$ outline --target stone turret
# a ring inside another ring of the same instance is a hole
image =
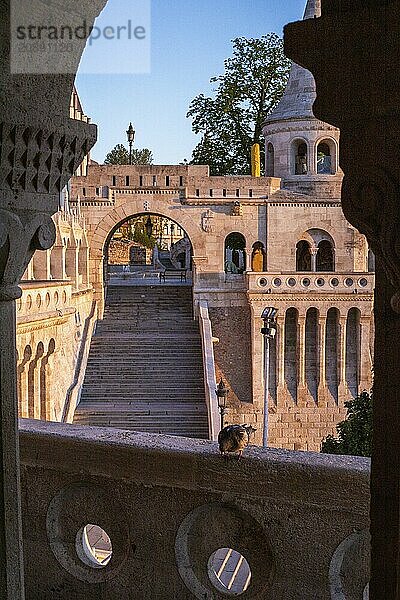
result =
[[[342,174],[338,165],[339,129],[319,120],[313,115],[313,106],[316,96],[316,88],[314,78],[309,71],[293,63],[286,89],[278,105],[268,116],[264,124],[263,130],[266,146],[266,175],[282,178],[282,184],[284,188],[300,192],[314,194],[324,197],[328,196],[339,197]],[[308,0],[304,14],[304,19],[319,17],[321,13],[321,0]]]

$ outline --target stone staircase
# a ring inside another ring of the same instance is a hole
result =
[[[74,423],[115,427],[140,431],[198,438],[208,438],[208,421],[205,397],[200,333],[197,322],[193,321],[191,302],[191,290],[189,286],[138,285],[109,287],[103,321],[99,322],[91,347],[80,402],[75,413]]]

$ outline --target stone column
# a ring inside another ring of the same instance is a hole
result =
[[[339,320],[339,341],[338,364],[338,379],[339,383],[338,388],[338,400],[340,405],[343,406],[343,402],[347,395],[346,370],[346,363],[347,357],[346,358],[347,325],[347,316],[340,315]]]
[[[312,246],[310,247],[311,263],[311,270],[312,272],[316,272],[317,268],[317,256],[319,248],[316,246]]]
[[[67,277],[65,266],[66,262],[66,248],[62,245],[54,246],[51,250],[50,260],[51,264],[51,273],[52,279],[57,280],[65,280]]]
[[[42,251],[40,252],[35,252],[30,264],[34,263],[33,264],[33,272],[35,280],[49,280],[51,272],[50,267],[50,251]]]
[[[298,357],[299,361],[298,386],[298,400],[301,393],[304,393],[306,386],[306,315],[299,315],[298,320],[298,330],[299,334],[298,343]]]
[[[285,314],[278,314],[277,319],[276,349],[276,356],[277,374],[276,381],[277,379],[278,394],[283,391],[285,382]]]
[[[361,316],[360,323],[360,341],[359,352],[360,354],[358,363],[360,371],[359,375],[360,387],[360,391],[367,390],[368,392],[371,386],[372,378],[370,350],[370,339],[371,317],[367,316]]]
[[[22,292],[17,285],[35,250],[49,248],[55,239],[55,226],[49,215],[37,214],[23,221],[16,213],[0,208],[0,290],[0,468],[0,598],[7,600],[22,600],[24,595],[20,490],[19,457],[19,441],[17,433],[17,419],[18,409],[16,355],[16,315],[15,300],[20,297]]]
[[[327,383],[326,378],[326,335],[327,313],[319,313],[319,325],[318,323],[319,330],[318,342],[319,350],[319,376],[318,397],[322,397],[325,395]]]
[[[246,258],[246,271],[248,272],[252,272],[252,250],[246,248],[244,252],[245,252]]]
[[[96,141],[97,131],[94,125],[69,119],[69,105],[75,74],[87,39],[76,39],[71,45],[71,51],[61,56],[56,47],[42,52],[43,62],[35,55],[36,76],[32,74],[23,54],[18,52],[18,66],[11,59],[11,41],[10,3],[2,3],[2,21],[4,25],[0,39],[0,52],[2,67],[0,74],[1,125],[0,130],[1,160],[0,199],[0,596],[1,600],[24,600],[19,461],[19,439],[17,433],[16,330],[15,300],[21,296],[19,282],[35,250],[47,250],[55,243],[56,232],[51,216],[57,212],[60,193]],[[72,30],[86,20],[88,32],[96,17],[104,7],[106,0],[92,0],[80,3],[79,11],[66,9],[57,3],[31,3],[29,21],[37,26],[46,22],[70,24]],[[70,15],[70,23],[65,23],[65,15]]]
[[[400,592],[400,312],[400,219],[399,205],[400,173],[399,149],[400,123],[397,107],[400,103],[400,94],[398,57],[400,53],[400,0],[385,1],[371,0],[347,2],[343,0],[327,0],[322,3],[322,17],[288,25],[285,32],[285,48],[288,56],[312,72],[316,79],[317,97],[313,107],[315,117],[341,129],[340,165],[345,175],[342,190],[342,208],[348,221],[366,236],[370,247],[377,258],[374,310],[375,320],[373,447],[371,467],[371,534],[372,538],[370,600],[399,600]],[[346,47],[346,61],[338,60]]]

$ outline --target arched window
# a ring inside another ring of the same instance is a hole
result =
[[[319,143],[317,150],[317,174],[331,174],[332,164],[332,159],[330,150],[329,146],[325,143]]]
[[[328,240],[321,240],[318,245],[318,251],[316,259],[316,270],[319,271],[331,272],[335,270],[334,263],[334,253],[332,243]]]
[[[262,272],[266,270],[265,260],[265,256],[264,244],[261,242],[257,242],[253,244],[252,257],[252,272]]]
[[[242,274],[246,268],[246,257],[245,252],[246,242],[244,237],[241,233],[233,232],[228,235],[225,240],[225,260],[224,264],[226,273]]]
[[[311,260],[310,245],[306,240],[302,240],[297,243],[296,248],[296,271],[311,271]]]
[[[266,176],[269,177],[274,177],[274,147],[272,143],[268,143],[267,145],[266,160]]]
[[[306,175],[308,171],[308,154],[307,145],[304,141],[300,140],[296,140],[293,144],[293,148],[294,158],[293,162],[294,164],[294,174],[299,175]]]

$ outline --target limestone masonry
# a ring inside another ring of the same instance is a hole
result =
[[[174,253],[186,252],[185,265],[192,280],[195,315],[200,302],[207,302],[211,320],[217,379],[222,376],[229,389],[227,422],[250,423],[257,427],[256,442],[262,439],[264,390],[262,322],[261,313],[266,306],[277,307],[278,332],[271,349],[269,388],[269,445],[292,449],[319,450],[322,438],[335,431],[335,424],[345,417],[344,401],[371,385],[373,327],[371,315],[374,283],[374,258],[364,237],[344,219],[340,199],[342,173],[339,166],[339,130],[315,118],[311,109],[316,95],[314,79],[310,73],[294,63],[285,95],[264,124],[266,151],[266,177],[210,177],[208,166],[128,166],[90,164],[71,180],[68,198],[55,218],[58,239],[52,249],[35,254],[24,277],[22,298],[18,304],[18,379],[21,415],[52,420],[71,420],[80,391],[94,323],[103,316],[105,289],[113,260],[108,260],[108,246],[115,231],[128,219],[140,215],[158,216],[182,229],[184,240]],[[319,2],[307,4],[307,18],[319,13]],[[75,111],[82,115],[82,109],[75,98]],[[157,266],[157,256],[145,261]],[[171,248],[181,242],[174,239]]]

